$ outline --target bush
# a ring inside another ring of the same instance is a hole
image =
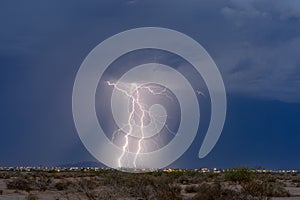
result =
[[[226,171],[224,176],[225,180],[230,181],[241,183],[244,182],[248,182],[252,180],[256,177],[256,174],[247,168],[246,167],[242,167],[242,168],[231,169],[231,170]]]
[[[35,184],[36,188],[37,189],[41,191],[43,191],[47,190],[48,186],[50,185],[52,181],[51,178],[50,179],[47,175],[43,174],[39,174],[39,175],[35,177],[34,175],[35,180]]]
[[[288,197],[290,196],[289,192],[285,189],[281,183],[267,182],[268,181],[259,180],[255,180],[253,181],[241,184],[242,188],[242,192],[243,192],[248,195],[262,199],[266,197]]]
[[[232,190],[226,189],[222,189],[221,185],[219,183],[207,184],[209,183],[205,183],[200,185],[197,187],[198,192],[197,193],[192,199],[193,200],[241,200],[243,199],[240,193]]]
[[[55,188],[60,191],[66,190],[69,186],[71,183],[65,180],[61,180],[61,181],[55,184]]]
[[[11,177],[10,173],[5,172],[1,172],[0,175],[0,179],[9,179]]]
[[[11,189],[22,190],[29,192],[33,189],[32,188],[29,182],[25,179],[21,177],[19,178],[14,179],[6,184],[7,188],[7,189]]]
[[[298,177],[292,177],[292,182],[295,183],[300,183],[300,177],[296,176]]]
[[[177,182],[173,179],[173,175],[166,174],[162,174],[159,176],[154,176],[150,174],[132,174],[115,172],[112,174],[107,174],[103,177],[102,181],[104,186],[109,187],[113,187],[116,193],[118,193],[124,197],[130,198],[153,199],[181,199],[180,194],[182,188],[178,185],[173,183]]]
[[[38,196],[37,196],[33,194],[29,194],[26,199],[29,200],[38,200]]]
[[[190,184],[191,180],[190,182],[190,177],[186,176],[180,176],[177,180],[178,183],[185,184]]]
[[[98,185],[97,181],[93,178],[88,179],[84,178],[79,178],[81,179],[77,182],[76,183],[77,191],[82,193],[85,194],[88,199],[97,199],[98,195],[98,194],[95,190],[98,186]]]
[[[184,189],[186,193],[195,193],[199,190],[197,185],[188,185],[190,186],[186,186]]]

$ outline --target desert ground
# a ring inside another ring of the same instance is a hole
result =
[[[0,200],[24,200],[22,199],[35,200],[39,199],[44,200],[96,200],[100,199],[107,200],[173,200],[242,200],[263,200],[267,199],[278,200],[293,200],[300,199],[300,174],[296,173],[282,173],[278,174],[266,173],[260,173],[244,168],[238,168],[216,173],[215,172],[203,173],[193,170],[174,170],[164,171],[160,170],[146,173],[129,173],[112,170],[85,170],[73,172],[41,171],[28,172],[10,171],[4,171],[0,172]]]

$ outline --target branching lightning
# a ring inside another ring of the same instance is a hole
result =
[[[145,84],[129,83],[131,84],[125,83],[121,83],[119,82],[115,83],[108,81],[107,84],[128,97],[130,101],[128,106],[131,106],[128,117],[127,123],[124,127],[128,126],[128,131],[125,132],[125,142],[122,148],[122,153],[118,160],[118,165],[120,169],[122,166],[122,161],[125,155],[129,150],[129,137],[133,131],[135,126],[139,127],[139,131],[140,135],[138,142],[137,149],[134,156],[133,165],[135,169],[137,167],[136,163],[138,156],[141,152],[143,148],[142,143],[145,138],[144,128],[145,126],[145,122],[146,116],[149,116],[151,123],[154,123],[157,130],[157,123],[164,123],[158,119],[164,116],[153,115],[146,109],[146,105],[142,102],[141,97],[141,91],[146,90],[154,95],[162,95],[168,98],[172,99],[167,93],[167,89]],[[115,134],[122,130],[125,131],[121,128],[114,132],[112,140],[115,138]],[[138,118],[138,124],[135,119],[136,115]],[[169,129],[165,123],[166,128]],[[171,131],[172,135],[174,133]]]

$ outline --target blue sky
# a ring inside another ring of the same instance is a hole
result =
[[[218,66],[224,80],[228,99],[228,111],[223,133],[215,148],[206,158],[199,160],[196,155],[202,140],[201,134],[189,149],[172,167],[233,167],[241,165],[258,166],[270,168],[300,168],[299,149],[300,135],[299,120],[300,112],[300,2],[296,0],[224,0],[216,1],[152,0],[118,0],[84,1],[32,0],[28,1],[6,0],[0,2],[0,120],[0,165],[56,165],[96,160],[85,149],[76,132],[72,116],[72,89],[76,74],[83,60],[96,45],[110,36],[125,30],[133,28],[150,26],[170,28],[185,33],[199,42],[207,50]]]

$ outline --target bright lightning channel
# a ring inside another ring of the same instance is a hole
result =
[[[125,155],[128,150],[129,141],[129,137],[134,129],[134,125],[137,125],[134,118],[137,111],[141,111],[141,115],[139,117],[139,124],[140,132],[141,136],[138,141],[138,145],[137,150],[134,157],[133,164],[134,168],[137,168],[136,162],[139,155],[142,149],[142,143],[145,138],[144,127],[144,123],[146,115],[147,113],[150,117],[152,123],[152,119],[157,120],[157,117],[153,117],[150,112],[146,110],[145,106],[141,101],[141,95],[140,90],[145,89],[154,95],[163,95],[171,99],[173,99],[171,97],[167,95],[167,89],[164,87],[163,89],[158,87],[152,86],[147,86],[147,83],[145,84],[129,83],[131,84],[125,83],[121,83],[119,82],[115,83],[108,81],[107,82],[108,86],[113,86],[116,90],[122,93],[127,96],[130,100],[131,108],[132,108],[129,114],[126,127],[127,125],[129,128],[128,132],[125,133],[125,142],[122,148],[122,153],[118,160],[118,167],[121,168],[122,166],[122,161]],[[122,129],[118,129],[113,135],[113,139],[115,133],[121,130]],[[127,89],[123,89],[122,86],[125,88],[129,88]],[[160,89],[157,92],[156,89]]]

